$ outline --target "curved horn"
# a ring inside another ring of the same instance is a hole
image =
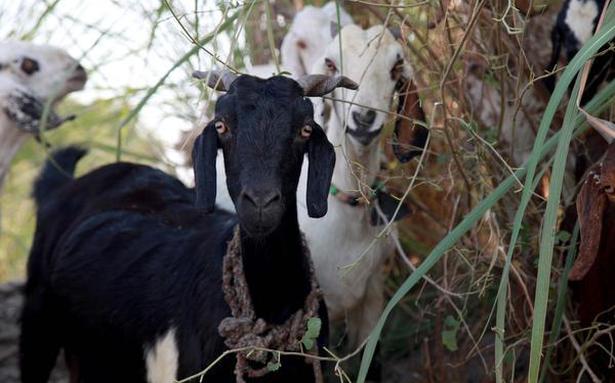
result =
[[[304,91],[304,95],[310,97],[319,97],[329,93],[336,88],[340,87],[354,90],[358,89],[358,84],[344,76],[330,76],[318,74],[313,74],[311,75],[305,75],[296,80],[303,89]]]
[[[207,86],[213,89],[220,91],[228,91],[230,87],[234,80],[238,77],[237,74],[231,72],[227,70],[213,70],[209,71],[195,71],[191,74],[194,78],[202,80],[207,80]]]

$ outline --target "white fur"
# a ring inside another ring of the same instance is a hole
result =
[[[598,15],[600,10],[599,10],[595,1],[589,0],[571,0],[568,7],[565,19],[565,22],[569,27],[579,42],[583,45],[593,34],[594,25],[593,22]]]
[[[7,96],[16,91],[26,93],[44,102],[51,100],[56,103],[69,93],[83,88],[84,84],[83,78],[74,77],[78,62],[62,49],[46,45],[37,45],[26,42],[16,41],[5,41],[0,43],[0,100],[0,189],[13,157],[27,137],[27,133],[17,129],[15,125],[2,110],[2,106],[6,104]],[[21,61],[24,57],[33,59],[38,62],[40,69],[28,77],[20,68]]]
[[[177,377],[179,354],[175,337],[175,329],[171,328],[168,332],[158,339],[153,346],[146,349],[145,354],[147,377],[147,383],[171,383],[175,381]]]
[[[325,49],[333,38],[331,34],[331,22],[337,22],[337,12],[335,2],[330,2],[321,8],[310,6],[305,7],[295,15],[292,25],[284,38],[280,49],[282,65],[292,76],[296,78],[307,73],[321,57]],[[344,9],[340,7],[340,17],[341,27],[352,23],[352,19]]]
[[[349,206],[330,195],[328,199],[328,213],[319,220],[309,218],[305,206],[305,197],[307,182],[307,164],[305,164],[298,190],[298,210],[300,226],[305,233],[314,261],[318,279],[325,296],[330,318],[334,323],[346,319],[348,340],[352,347],[368,336],[382,311],[384,300],[382,266],[384,261],[394,250],[394,244],[388,235],[375,239],[384,226],[371,226],[369,208]],[[326,51],[326,58],[334,61],[343,74],[360,84],[358,91],[336,89],[333,97],[388,111],[393,99],[396,81],[391,79],[390,72],[399,57],[404,57],[402,47],[382,25],[363,30],[354,24],[342,29],[343,65],[341,69],[339,57],[339,36],[330,43]],[[365,191],[375,181],[380,165],[380,154],[379,137],[375,138],[369,146],[364,146],[346,133],[345,124],[350,129],[356,129],[349,112],[365,110],[361,107],[334,101],[330,119],[327,123],[327,137],[335,147],[336,161],[332,183],[340,189],[348,192]],[[387,120],[385,112],[378,112],[372,129],[376,129]],[[317,61],[314,72],[327,73],[327,67]],[[413,71],[406,63],[405,74],[410,77]],[[396,231],[396,226],[392,225],[389,230]],[[354,173],[350,164],[355,164]]]

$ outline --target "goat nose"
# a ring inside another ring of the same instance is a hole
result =
[[[376,116],[376,112],[372,110],[368,110],[363,113],[357,112],[359,111],[354,111],[352,114],[353,120],[359,125],[371,125],[374,123]]]
[[[255,207],[259,209],[264,209],[270,206],[281,199],[280,191],[262,190],[246,189],[242,194],[243,199]]]

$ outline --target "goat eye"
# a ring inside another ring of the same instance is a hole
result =
[[[310,125],[304,125],[301,129],[300,133],[301,137],[306,139],[310,137],[313,129]]]
[[[337,72],[337,68],[334,62],[331,60],[327,58],[325,60],[325,65],[326,65],[328,70],[333,73]]]
[[[214,125],[215,128],[218,133],[219,134],[223,134],[227,132],[228,130],[226,125],[221,121],[217,121]]]
[[[26,74],[31,75],[39,70],[39,65],[37,61],[33,59],[28,58],[24,58],[21,63],[21,70],[26,73]]]

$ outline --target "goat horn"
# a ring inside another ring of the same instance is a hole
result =
[[[358,84],[344,76],[331,76],[316,74],[305,75],[296,80],[303,89],[304,91],[304,95],[310,97],[319,97],[329,93],[336,88],[340,87],[354,90],[358,89]]]
[[[231,72],[227,70],[212,70],[210,71],[194,71],[192,74],[193,77],[202,80],[207,79],[207,86],[213,89],[220,91],[228,91],[233,81],[238,77],[237,74]]]

